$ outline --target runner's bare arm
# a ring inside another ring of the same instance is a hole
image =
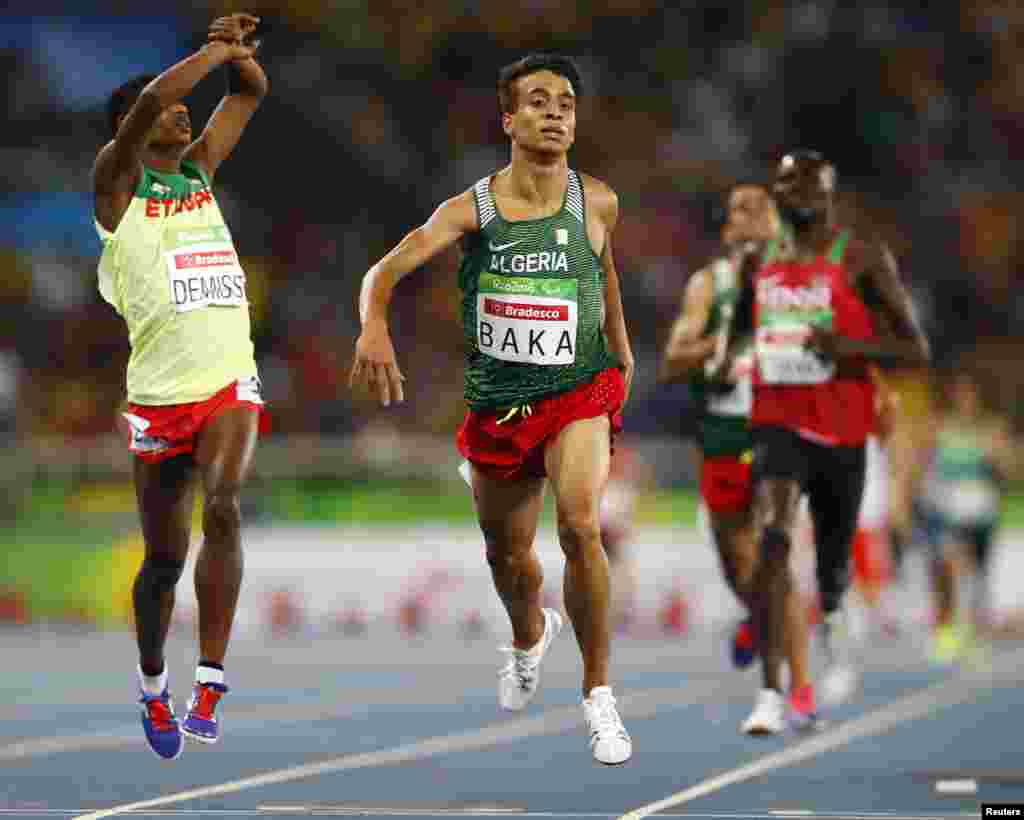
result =
[[[715,352],[715,341],[713,337],[701,338],[709,319],[713,296],[711,273],[705,268],[696,272],[687,283],[681,312],[674,323],[660,363],[658,378],[661,382],[677,382],[699,367]]]
[[[133,190],[141,171],[141,157],[150,130],[164,109],[182,99],[205,77],[216,68],[240,55],[239,49],[221,41],[207,43],[199,51],[167,69],[145,88],[121,122],[116,137],[100,151],[93,169],[94,188],[97,195],[103,196]]]
[[[398,368],[387,324],[387,315],[393,289],[401,279],[423,265],[464,236],[479,229],[473,197],[471,190],[442,203],[424,224],[409,233],[386,255],[367,272],[362,281],[359,297],[359,310],[362,332],[356,344],[355,358],[349,380],[350,388],[364,385],[375,392],[382,405],[388,406],[392,399],[399,402],[404,400],[402,385],[403,376]]]
[[[589,177],[587,191],[592,193],[597,211],[605,225],[605,236],[600,259],[606,275],[605,292],[605,332],[609,348],[619,361],[625,384],[625,401],[629,398],[635,367],[635,362],[624,317],[619,280],[612,249],[612,236],[619,216],[618,197],[610,187]]]
[[[990,460],[1002,481],[1009,481],[1016,478],[1020,463],[1019,445],[1014,435],[1011,424],[1007,420],[999,418],[994,423],[988,437],[987,453]]]
[[[876,331],[876,338],[866,341],[850,339],[816,327],[807,342],[809,347],[832,359],[859,356],[873,360],[882,365],[926,366],[931,360],[930,345],[918,321],[911,298],[901,279],[896,261],[890,250],[882,244],[855,243],[849,250],[854,270],[859,272],[856,283],[871,314]]]
[[[245,38],[255,30],[260,18],[244,13],[221,18],[211,24],[207,39],[249,48],[250,56],[236,58],[227,65],[227,70],[235,73],[231,89],[216,108],[200,136],[186,151],[185,157],[197,163],[211,180],[222,162],[230,156],[246,127],[267,93],[269,85],[264,71],[254,58],[256,45],[246,45]]]

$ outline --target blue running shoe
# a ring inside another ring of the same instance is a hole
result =
[[[757,655],[753,629],[752,619],[749,617],[738,623],[731,642],[731,653],[733,665],[738,668],[745,668],[752,664]]]
[[[218,739],[218,723],[215,714],[218,703],[223,695],[228,691],[228,687],[214,683],[195,683],[188,707],[187,714],[182,724],[182,731],[189,739],[206,744],[216,743]]]
[[[173,706],[168,690],[164,690],[159,696],[143,693],[139,701],[142,706],[142,723],[148,743],[153,752],[162,759],[173,760],[180,756],[183,748],[183,741],[179,723],[173,711]]]

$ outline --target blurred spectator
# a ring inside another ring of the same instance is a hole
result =
[[[550,48],[580,56],[586,85],[574,162],[607,180],[620,194],[621,218],[614,245],[638,367],[626,425],[649,433],[676,424],[679,398],[665,399],[648,377],[689,273],[705,258],[717,227],[709,203],[736,177],[762,177],[786,147],[812,147],[825,151],[838,165],[847,219],[890,243],[925,316],[939,363],[997,340],[1019,351],[1024,303],[1021,293],[1024,120],[1024,11],[1007,0],[971,0],[939,5],[843,4],[827,0],[773,0],[747,7],[597,0],[573,6],[542,0],[515,7],[491,0],[459,5],[426,0],[411,18],[388,5],[303,2],[255,4],[268,29],[262,57],[273,88],[249,143],[220,172],[218,186],[229,224],[248,227],[237,239],[250,276],[257,348],[281,411],[274,418],[277,432],[352,432],[363,422],[343,382],[358,326],[355,289],[368,264],[428,214],[434,202],[469,186],[508,155],[494,92],[498,68],[532,49]],[[7,117],[0,159],[6,181],[0,237],[0,310],[13,315],[13,344],[3,348],[34,383],[21,397],[33,412],[24,434],[90,435],[107,430],[124,391],[117,372],[127,351],[123,328],[96,295],[88,159],[109,136],[100,105],[105,92],[134,74],[160,67],[195,43],[208,19],[230,9],[224,2],[203,3],[157,18],[139,17],[126,2],[100,2],[88,18],[16,17],[0,39]],[[400,429],[449,433],[460,413],[461,340],[457,301],[447,296],[458,265],[454,256],[402,282],[395,296],[395,346],[408,378],[408,404],[393,414]],[[189,101],[201,123],[224,89],[212,79]],[[1021,415],[1024,375],[1015,367],[1005,372],[1006,398]],[[283,142],[302,148],[288,164],[267,160]]]

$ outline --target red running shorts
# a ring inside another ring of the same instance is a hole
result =
[[[719,456],[704,459],[701,469],[700,484],[700,492],[709,511],[714,514],[735,514],[744,512],[751,507],[753,500],[753,490],[751,476],[752,451],[748,451],[740,455]]]
[[[259,414],[259,432],[263,434],[269,431],[269,418],[260,394],[260,386],[257,378],[248,378],[235,381],[204,401],[171,405],[140,405],[129,402],[122,415],[129,426],[129,450],[146,463],[157,463],[174,456],[194,452],[199,433],[215,417],[225,411],[237,407],[248,407]]]
[[[469,411],[456,434],[456,444],[460,453],[486,475],[493,478],[514,481],[546,476],[544,454],[546,447],[565,427],[576,421],[607,415],[611,423],[611,432],[613,437],[622,430],[621,408],[625,397],[625,384],[621,373],[616,367],[599,372],[591,381],[564,393],[560,393],[531,403],[532,412],[528,415],[518,412],[506,421],[502,421],[509,410]]]

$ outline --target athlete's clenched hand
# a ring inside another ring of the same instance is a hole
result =
[[[247,42],[246,38],[255,32],[256,27],[260,21],[259,17],[246,13],[237,13],[224,17],[218,18],[210,25],[207,38],[211,42],[218,41],[226,43],[232,48],[232,59],[246,59],[253,56],[260,44],[259,40]]]
[[[350,388],[364,386],[379,399],[383,406],[388,406],[392,400],[399,403],[405,400],[402,382],[406,379],[398,367],[394,350],[386,325],[382,323],[367,323],[356,344],[355,359],[349,381]]]

